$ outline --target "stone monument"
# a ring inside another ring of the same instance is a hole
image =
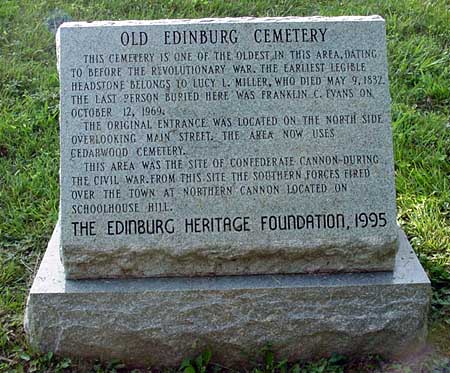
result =
[[[377,16],[366,17],[252,18],[74,23],[64,23],[56,34],[61,95],[61,191],[60,218],[30,292],[24,323],[32,343],[43,351],[161,366],[177,365],[182,358],[211,346],[216,361],[242,365],[269,342],[280,356],[291,360],[335,353],[350,354],[379,353],[391,356],[418,347],[425,337],[430,283],[396,221],[394,173],[384,19]]]

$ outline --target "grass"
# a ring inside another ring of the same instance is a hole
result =
[[[379,14],[386,18],[395,151],[398,219],[431,279],[433,288],[433,302],[430,317],[430,352],[422,359],[404,362],[386,362],[378,357],[368,357],[355,361],[325,359],[313,362],[299,362],[298,366],[276,361],[266,352],[262,354],[264,363],[254,367],[254,372],[297,371],[323,372],[334,371],[442,371],[450,369],[450,158],[450,4],[443,0],[430,1],[419,0],[323,1],[260,0],[254,1],[184,0],[128,1],[118,0],[86,1],[0,0],[0,327],[0,371],[87,371],[98,372],[127,370],[117,362],[104,363],[76,361],[35,353],[27,346],[22,327],[23,311],[29,286],[57,218],[58,202],[58,88],[54,36],[50,30],[54,19],[63,18],[74,20],[188,18],[237,16],[338,15],[358,15]],[[190,365],[196,372],[206,368],[205,361],[198,367],[193,359]]]

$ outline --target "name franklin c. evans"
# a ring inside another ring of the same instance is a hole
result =
[[[235,232],[248,232],[254,230],[254,224],[251,217],[247,216],[236,216],[232,217],[209,217],[185,218],[180,224],[173,219],[129,220],[113,220],[107,221],[107,235],[148,235],[175,234],[180,228],[186,233],[212,233]],[[343,213],[332,213],[330,214],[283,215],[264,215],[259,218],[257,222],[257,226],[261,231],[294,230],[343,229],[348,228],[345,224],[345,218]]]

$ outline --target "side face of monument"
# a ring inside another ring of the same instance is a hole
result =
[[[67,23],[59,29],[59,65],[61,85],[61,249],[68,278],[168,276],[392,270],[398,240],[384,19],[371,17],[200,20],[190,21]]]

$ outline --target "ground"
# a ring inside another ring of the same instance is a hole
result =
[[[394,136],[398,214],[399,223],[407,234],[432,282],[433,300],[430,312],[430,334],[427,347],[420,353],[395,362],[384,361],[382,357],[370,356],[357,360],[348,360],[341,356],[289,365],[272,357],[270,350],[260,352],[264,361],[254,371],[328,372],[333,371],[450,372],[450,132],[450,4],[444,0],[423,0],[319,1],[263,0],[247,1],[223,0],[87,1],[0,0],[0,324],[0,371],[87,371],[98,372],[127,370],[118,362],[88,362],[39,354],[31,350],[25,339],[22,323],[27,292],[57,218],[59,150],[58,143],[58,89],[54,33],[59,23],[65,20],[100,20],[186,18],[238,16],[382,15],[387,21],[388,56]],[[203,360],[185,364],[184,371],[202,371],[208,357],[206,351]]]

